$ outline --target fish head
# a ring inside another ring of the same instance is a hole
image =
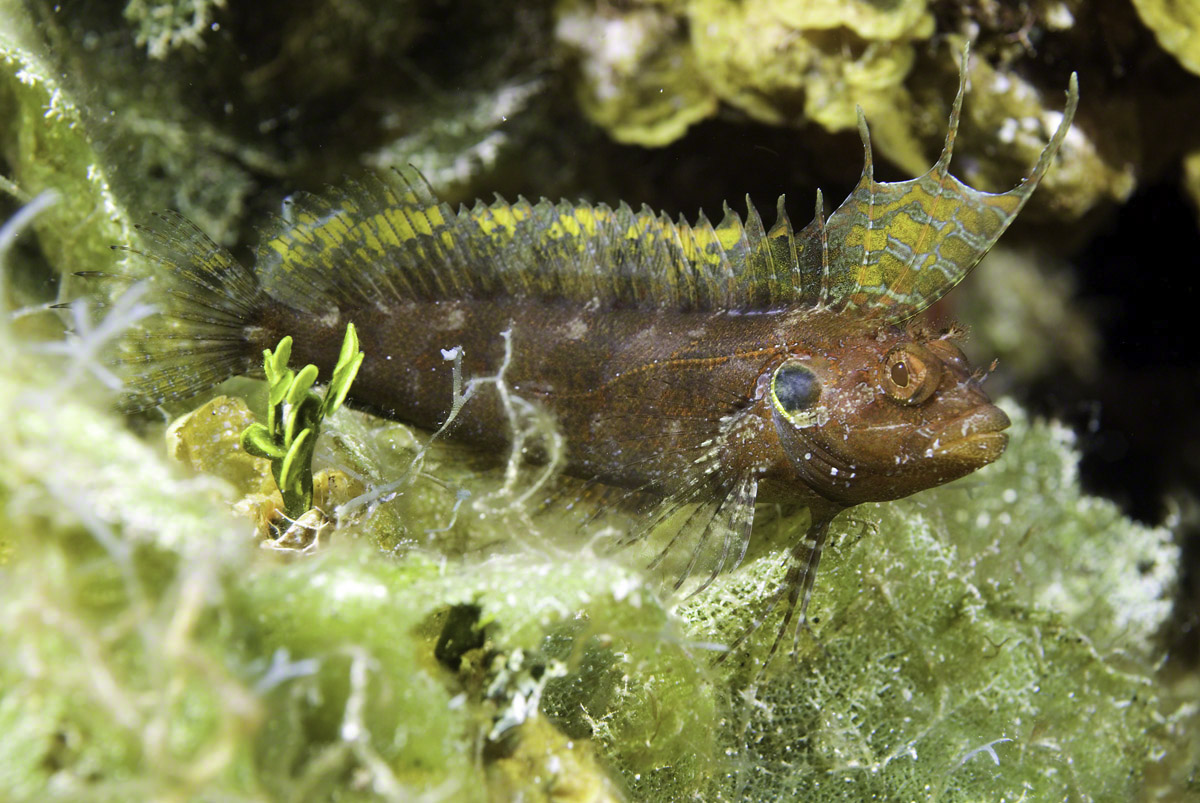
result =
[[[998,459],[1007,445],[1008,416],[990,400],[981,387],[981,374],[973,372],[951,333],[933,337],[919,331],[889,327],[873,332],[842,334],[826,340],[820,347],[793,351],[770,370],[764,397],[791,475],[820,496],[842,505],[895,499],[962,477]]]

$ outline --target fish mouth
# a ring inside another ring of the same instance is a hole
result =
[[[1008,437],[1003,431],[1011,425],[1009,417],[998,407],[988,404],[976,408],[966,414],[952,420],[938,429],[931,441],[925,456],[976,466],[983,466],[996,460],[1006,448]]]

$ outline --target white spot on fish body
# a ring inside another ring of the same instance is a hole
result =
[[[454,304],[446,310],[441,319],[435,322],[433,328],[440,330],[458,330],[462,328],[466,321],[466,314],[460,305]]]
[[[582,316],[577,316],[564,325],[564,337],[570,340],[578,340],[584,337],[589,331],[589,326]]]

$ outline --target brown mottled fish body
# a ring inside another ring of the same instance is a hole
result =
[[[615,486],[649,491],[665,496],[680,492],[693,482],[697,463],[716,457],[716,482],[751,471],[760,478],[759,500],[844,505],[908,495],[911,480],[927,488],[973,471],[979,462],[969,458],[938,467],[939,476],[914,478],[912,463],[933,441],[910,442],[924,420],[907,421],[908,443],[895,443],[877,433],[872,436],[883,464],[876,469],[835,444],[813,445],[797,463],[780,444],[767,386],[777,367],[790,358],[823,363],[823,371],[852,376],[849,392],[878,397],[875,404],[894,416],[894,402],[876,388],[878,354],[909,339],[900,327],[865,328],[850,316],[806,310],[773,311],[750,314],[656,310],[589,310],[570,304],[509,299],[478,301],[409,301],[345,312],[344,320],[356,322],[363,351],[371,356],[355,379],[354,400],[382,414],[432,430],[444,423],[452,400],[452,374],[444,353],[460,347],[464,376],[493,374],[504,359],[503,331],[511,331],[511,359],[504,376],[514,392],[553,411],[567,439],[567,473]],[[295,359],[320,365],[336,362],[345,323],[298,318],[281,306],[265,316],[259,342],[268,349],[287,332],[305,331],[305,339],[292,347]],[[956,370],[946,371],[944,399],[956,398],[954,411],[937,410],[940,418],[950,422],[983,407],[991,410],[977,421],[1002,429],[1007,419],[989,403],[954,346],[940,340]],[[449,436],[487,448],[502,448],[507,442],[508,419],[493,395],[474,396],[463,410]],[[997,457],[1001,447],[975,450],[980,457]],[[971,390],[957,399],[950,385]],[[733,421],[740,437],[728,440]]]
[[[464,376],[493,375],[504,359],[503,331],[511,332],[511,356],[504,379],[515,394],[546,406],[555,416],[567,440],[567,472],[617,486],[643,489],[663,495],[676,491],[701,443],[718,437],[721,419],[754,399],[756,384],[780,352],[778,333],[786,314],[746,315],[630,309],[588,310],[573,304],[511,299],[496,300],[401,302],[392,307],[348,311],[344,318],[356,322],[363,351],[373,356],[356,378],[354,399],[388,416],[434,430],[446,419],[452,395],[451,369],[443,353],[460,348]],[[473,396],[448,434],[457,439],[487,447],[506,445],[508,421],[492,393]],[[297,321],[283,311],[264,329],[264,343],[302,323],[310,349],[297,342],[292,351],[297,358],[323,364],[336,357],[344,324],[340,321],[313,337],[312,322]]]
[[[346,401],[421,427],[437,429],[447,421],[455,395],[450,353],[457,348],[465,378],[492,376],[502,368],[510,391],[553,412],[566,439],[567,473],[661,498],[643,530],[671,522],[680,530],[667,547],[689,556],[682,576],[708,573],[702,587],[746,554],[756,500],[802,502],[812,510],[812,524],[768,610],[787,600],[776,647],[797,611],[803,619],[829,521],[841,510],[866,501],[894,499],[960,477],[996,459],[1004,449],[1007,418],[984,394],[952,337],[901,326],[950,290],[978,262],[1015,217],[1051,164],[1073,118],[1078,89],[1073,75],[1063,120],[1026,181],[1004,194],[974,191],[948,173],[964,87],[960,81],[942,156],[928,174],[906,182],[876,183],[865,122],[859,125],[866,151],[862,179],[846,201],[826,218],[819,192],[813,222],[794,231],[780,198],[776,222],[768,229],[749,202],[745,219],[727,209],[720,223],[673,221],[648,209],[518,199],[451,209],[410,169],[296,199],[277,232],[262,244],[252,272],[179,216],[161,215],[136,252],[167,268],[149,277],[160,288],[161,315],[122,344],[129,375],[127,407],[138,409],[190,395],[231,375],[253,371],[263,350],[293,334],[293,360],[315,363],[326,377],[336,361],[346,324],[355,323],[366,359]],[[484,448],[501,448],[509,438],[509,420],[495,393],[473,393],[445,434]]]

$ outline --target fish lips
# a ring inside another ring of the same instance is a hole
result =
[[[1000,457],[1007,445],[1008,437],[1004,431],[1012,423],[1003,410],[989,403],[981,405],[939,427],[928,441],[924,456],[939,462],[955,464],[969,470],[987,465]]]

